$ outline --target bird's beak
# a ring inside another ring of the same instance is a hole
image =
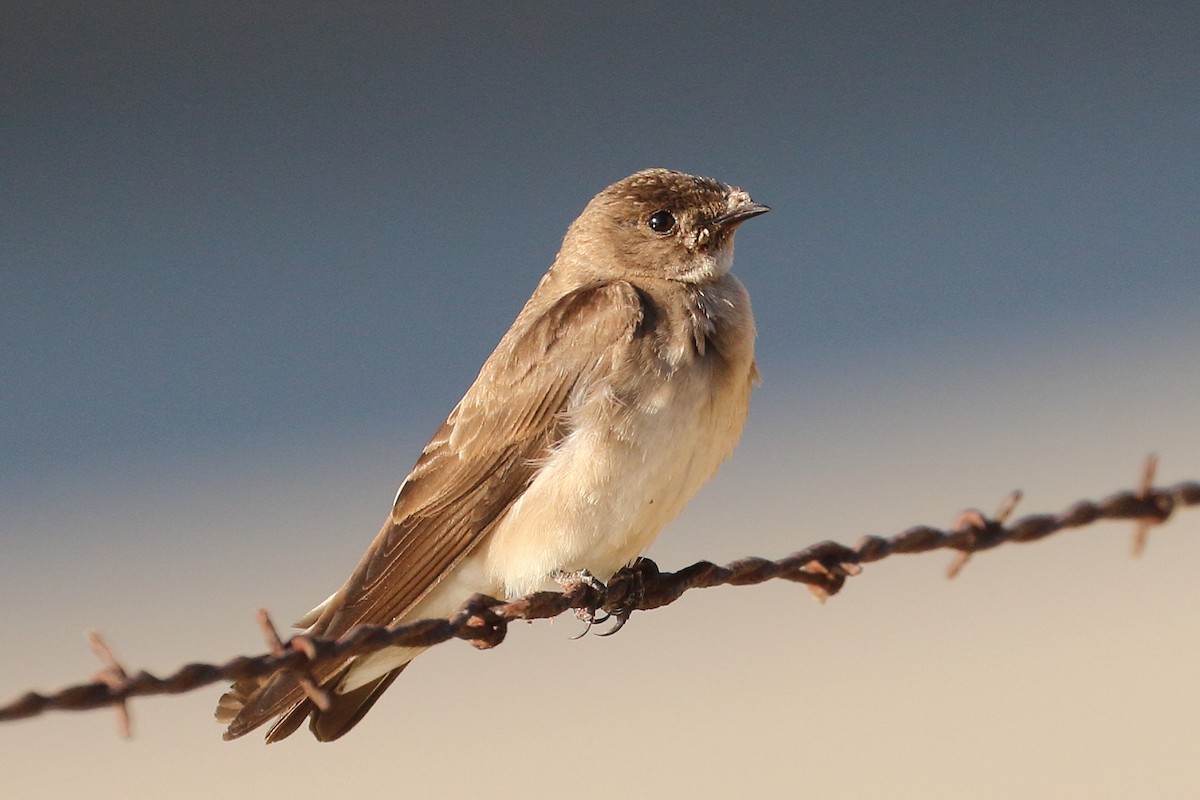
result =
[[[720,230],[731,230],[741,223],[748,219],[770,211],[770,207],[752,201],[747,197],[745,201],[739,202],[728,210],[714,218],[711,222],[712,226]]]

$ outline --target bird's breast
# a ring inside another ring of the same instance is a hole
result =
[[[487,571],[512,596],[555,587],[549,578],[556,570],[571,571],[586,569],[603,581],[642,553],[731,452],[740,435],[746,417],[751,386],[755,378],[752,348],[753,324],[745,341],[709,349],[669,368],[645,353],[631,353],[631,363],[620,365],[613,381],[570,414],[570,432],[547,456],[529,486],[484,544]]]

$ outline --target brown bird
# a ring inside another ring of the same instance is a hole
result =
[[[398,621],[448,616],[473,593],[512,597],[559,586],[570,575],[605,581],[640,555],[731,452],[740,436],[757,373],[753,352],[755,330],[748,294],[730,270],[738,224],[769,210],[738,189],[710,179],[654,168],[623,179],[598,193],[569,228],[553,265],[400,487],[391,513],[346,584],[296,624],[312,636],[337,637],[359,624],[390,625]],[[355,725],[421,649],[394,647],[319,670],[312,677],[331,694],[331,708],[319,710],[290,674],[237,682],[220,700],[215,716],[228,726],[225,739],[236,738],[279,716],[265,738],[271,743],[292,734],[306,718],[317,740],[336,740]]]

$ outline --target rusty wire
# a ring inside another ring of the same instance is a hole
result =
[[[265,676],[280,671],[293,671],[318,705],[327,698],[306,676],[317,666],[393,646],[428,647],[458,637],[483,650],[501,643],[511,621],[552,618],[569,609],[592,611],[599,609],[648,610],[668,605],[690,589],[729,585],[752,585],[779,578],[804,584],[821,600],[839,592],[847,578],[861,572],[860,565],[896,555],[947,549],[957,552],[947,574],[956,576],[973,554],[1009,542],[1034,542],[1052,534],[1106,520],[1135,520],[1134,555],[1142,553],[1149,528],[1166,522],[1177,508],[1200,505],[1200,482],[1182,482],[1161,490],[1153,487],[1156,460],[1149,458],[1138,489],[1116,493],[1100,501],[1081,501],[1059,514],[1030,515],[1006,524],[1021,494],[1009,494],[993,518],[975,510],[963,512],[949,530],[917,525],[891,537],[865,536],[853,547],[826,540],[774,561],[750,556],[722,566],[703,560],[676,572],[660,572],[652,560],[642,559],[616,575],[606,587],[577,583],[560,592],[539,592],[508,602],[480,595],[472,596],[450,619],[430,619],[389,627],[361,625],[334,640],[298,635],[283,643],[265,611],[258,614],[270,652],[256,656],[239,656],[222,664],[190,663],[163,678],[144,671],[129,675],[97,633],[90,634],[93,648],[105,666],[92,682],[70,686],[48,695],[30,691],[0,708],[0,722],[34,717],[50,710],[80,711],[115,706],[123,734],[128,732],[127,700],[132,697],[184,693],[215,683]]]

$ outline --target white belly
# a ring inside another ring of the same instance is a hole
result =
[[[722,390],[712,391],[706,371],[665,384],[636,411],[613,405],[579,426],[553,454],[492,534],[432,590],[406,617],[416,619],[450,616],[474,591],[516,597],[538,590],[559,590],[552,578],[553,572],[586,569],[603,582],[642,553],[730,453],[739,436],[746,415],[750,382],[749,371]],[[414,658],[422,648],[389,648],[359,658],[336,691],[350,692]],[[600,423],[613,417],[614,411],[621,424]]]
[[[635,408],[620,405],[615,399],[600,402],[577,417],[577,426],[549,458],[532,483],[482,547],[486,574],[512,598],[537,590],[558,588],[549,577],[556,571],[588,570],[602,581],[643,553],[733,449],[746,417],[751,365],[733,375],[723,374],[722,386],[714,386],[708,365],[695,363],[659,385]]]

